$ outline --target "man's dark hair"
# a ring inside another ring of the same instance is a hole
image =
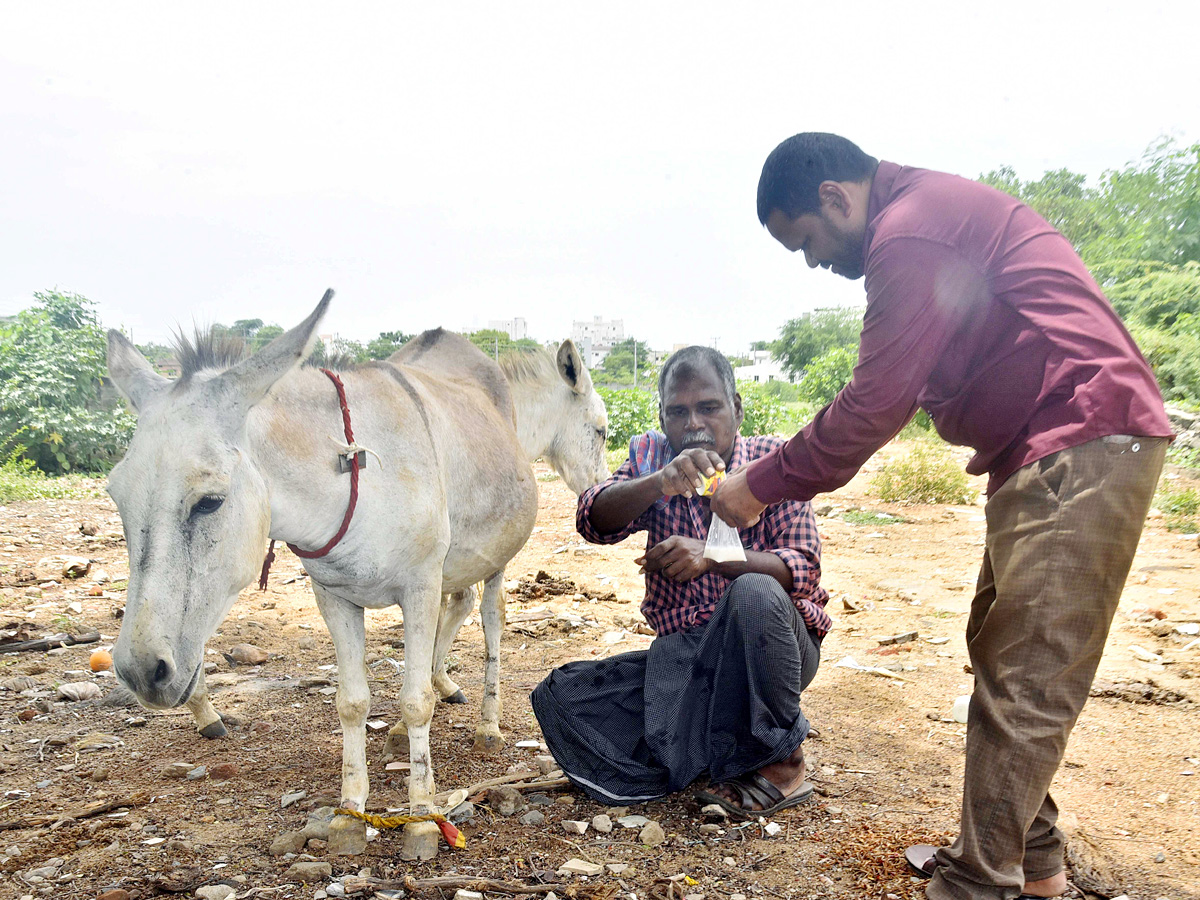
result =
[[[780,143],[769,155],[764,165],[758,187],[757,206],[760,223],[765,225],[773,210],[778,210],[790,220],[820,210],[818,187],[823,181],[860,182],[872,177],[879,161],[864,153],[857,145],[842,137],[830,133],[809,132],[795,135]]]
[[[658,391],[661,407],[665,399],[665,389],[671,377],[678,377],[706,369],[715,373],[724,385],[730,407],[733,408],[736,387],[732,366],[727,358],[716,349],[695,345],[691,345],[671,354],[661,368],[658,380]]]

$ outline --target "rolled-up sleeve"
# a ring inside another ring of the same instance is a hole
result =
[[[811,506],[808,502],[784,501],[767,508],[764,514],[766,527],[764,533],[766,551],[778,556],[789,568],[793,581],[791,599],[808,627],[823,635],[831,628],[832,622],[824,608],[828,600],[828,593],[820,587],[821,567],[821,543]]]
[[[593,527],[590,516],[591,510],[597,497],[605,490],[615,484],[634,479],[633,464],[627,459],[607,480],[589,488],[578,497],[576,520],[577,531],[588,543],[605,544],[615,544],[640,531],[648,530],[644,514],[620,531],[609,534],[602,534]]]

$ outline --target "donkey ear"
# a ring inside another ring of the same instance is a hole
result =
[[[591,390],[592,386],[590,375],[577,349],[572,340],[567,339],[560,346],[557,353],[557,367],[560,375],[566,384],[577,394],[586,394]]]
[[[119,331],[111,329],[108,333],[107,361],[110,378],[129,403],[135,413],[140,413],[156,396],[169,387],[170,380],[158,374],[139,350]]]
[[[308,355],[315,340],[316,330],[335,292],[329,288],[313,311],[303,322],[279,336],[254,355],[226,371],[215,380],[220,386],[233,392],[246,408],[258,404],[277,381],[295,367]]]

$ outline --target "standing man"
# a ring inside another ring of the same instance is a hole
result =
[[[703,803],[717,803],[738,817],[773,813],[811,798],[801,745],[810,727],[800,708],[800,694],[817,672],[821,641],[831,624],[824,608],[829,597],[820,586],[820,543],[810,504],[787,500],[769,506],[754,526],[741,532],[745,561],[714,562],[703,554],[711,517],[707,497],[700,496],[705,476],[736,470],[783,443],[778,437],[739,437],[743,413],[729,361],[715,349],[693,346],[670,355],[659,376],[661,432],[633,437],[629,458],[612,477],[579,496],[577,530],[591,543],[615,544],[638,532],[647,531],[646,551],[639,561],[647,581],[642,613],[659,634],[647,651],[625,653],[599,661],[576,661],[554,670],[532,693],[532,705],[551,753],[571,781],[599,802],[622,805],[646,801],[681,789],[706,772],[715,786],[696,796]]]
[[[743,528],[783,497],[804,500],[842,485],[921,408],[928,412],[942,438],[977,451],[966,471],[989,474],[986,547],[966,633],[976,683],[969,713],[960,835],[949,848],[908,848],[909,863],[932,878],[925,893],[934,900],[1060,895],[1066,888],[1062,834],[1048,789],[1088,693],[1158,479],[1171,432],[1155,379],[1133,341],[1068,241],[1031,209],[991,187],[950,175],[875,160],[849,141],[833,134],[803,133],[781,143],[765,162],[758,189],[758,217],[775,239],[808,262],[853,280],[864,276],[867,299],[858,361],[849,384],[789,443],[726,480],[712,500],[714,514]]]

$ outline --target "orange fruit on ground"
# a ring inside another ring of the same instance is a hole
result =
[[[102,650],[97,650],[92,652],[89,662],[91,670],[94,672],[105,671],[111,669],[113,664],[112,657],[108,651]]]

